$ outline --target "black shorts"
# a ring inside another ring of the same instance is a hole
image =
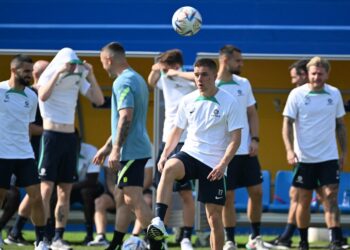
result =
[[[184,190],[192,190],[193,186],[192,181],[188,180],[190,181],[188,181],[181,183],[177,181],[174,182],[173,189],[174,192],[178,192]],[[155,171],[153,183],[154,187],[157,188],[159,184],[161,176],[161,174],[158,170],[157,164],[155,167]],[[184,144],[185,143],[178,143],[174,150],[171,152],[170,157],[174,155],[180,151]],[[164,149],[165,145],[163,142],[159,151],[158,157],[156,162],[158,163],[161,155]]]
[[[75,133],[65,133],[50,131],[44,131],[42,136],[40,157],[39,162],[39,175],[41,180],[50,181],[57,183],[73,183],[76,179],[76,171],[78,155],[78,139]]]
[[[0,188],[9,189],[11,181],[12,175],[13,173],[16,177],[16,185],[20,187],[26,187],[40,183],[40,180],[38,174],[37,166],[34,159],[0,159]]]
[[[97,183],[95,186],[91,186],[85,189],[89,191],[88,194],[93,200],[100,196],[102,194],[103,194],[104,189],[102,184],[101,183]],[[70,197],[70,204],[76,203],[76,202],[84,205],[84,203],[82,195],[82,188],[78,188],[80,189],[72,189]]]
[[[323,186],[333,184],[339,184],[340,174],[338,160],[332,160],[318,163],[298,163],[294,170],[294,175],[292,185],[295,187],[311,190],[316,189]]]
[[[121,161],[121,163],[123,167],[118,173],[116,184],[119,188],[123,189],[121,188],[128,186],[138,186],[143,187],[144,179],[144,169],[147,162],[149,158],[145,158],[143,159],[132,160],[126,161]]]
[[[198,179],[199,186],[198,189],[198,201],[205,203],[211,203],[224,206],[226,198],[226,183],[225,178],[215,181],[210,181],[206,178],[212,170],[212,168],[208,166],[196,159],[184,152],[182,150],[172,157],[181,160],[185,167],[185,175],[183,179],[178,181],[181,183],[191,180]]]
[[[248,155],[236,155],[231,161],[228,166],[227,171],[227,190],[233,190],[242,187],[248,187],[257,185],[263,183],[263,178],[260,165],[257,156],[252,157]]]

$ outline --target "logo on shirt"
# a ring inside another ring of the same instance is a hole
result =
[[[5,97],[5,99],[3,100],[5,103],[10,101],[10,98],[8,94],[6,94]]]
[[[239,89],[237,91],[237,96],[243,96],[243,91]]]
[[[195,110],[195,107],[193,107],[189,112],[191,116],[194,112]]]
[[[218,109],[214,109],[214,110],[211,116],[218,117],[220,117],[220,111]]]
[[[333,105],[333,99],[332,98],[328,98],[327,101],[327,105]]]
[[[305,96],[304,100],[304,104],[307,105],[309,105],[311,102],[311,98],[309,96]]]
[[[24,107],[27,108],[29,107],[29,102],[26,100],[24,104]]]

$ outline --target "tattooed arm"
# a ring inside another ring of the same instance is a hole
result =
[[[115,170],[121,169],[120,168],[120,153],[121,149],[127,138],[133,116],[133,109],[131,108],[127,108],[119,110],[119,118],[116,136],[109,158],[109,164],[108,162],[109,167]]]
[[[339,160],[339,164],[340,170],[344,170],[343,169],[345,163],[347,150],[347,140],[346,129],[343,117],[336,119],[336,133],[337,137],[341,152],[340,153]]]
[[[294,133],[293,129],[294,119],[293,119],[289,117],[285,116],[283,122],[282,135],[286,150],[287,156],[287,160],[289,164],[294,165],[296,164],[298,160],[296,155],[294,151],[293,143],[294,139]]]

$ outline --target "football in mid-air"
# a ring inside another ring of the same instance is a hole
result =
[[[172,21],[172,25],[175,31],[179,34],[183,36],[191,36],[195,34],[200,30],[202,23],[202,18],[199,12],[194,8],[189,6],[185,6],[180,8],[173,14]]]

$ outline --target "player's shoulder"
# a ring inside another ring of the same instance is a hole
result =
[[[4,80],[6,81],[1,81],[0,84],[0,88],[3,89],[9,89],[8,80]]]
[[[241,85],[246,86],[250,86],[250,82],[247,78],[234,74],[232,76],[233,81],[234,81]]]
[[[37,93],[33,89],[29,87],[25,87],[24,92],[28,97],[29,98],[33,99],[37,99],[38,97],[37,98]]]
[[[337,93],[341,91],[336,87],[332,85],[325,83],[324,88],[326,92],[332,92]]]

